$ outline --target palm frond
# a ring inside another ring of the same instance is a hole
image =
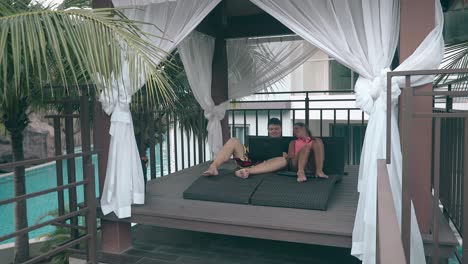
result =
[[[5,92],[12,89],[17,93],[22,92],[28,96],[33,86],[49,84],[61,85],[65,87],[77,86],[83,82],[82,77],[86,75],[86,84],[91,82],[102,84],[101,88],[107,91],[111,83],[117,79],[124,60],[129,62],[130,80],[131,87],[136,87],[143,76],[147,81],[148,92],[154,102],[171,102],[174,97],[169,84],[164,75],[160,73],[158,66],[154,62],[165,58],[167,54],[162,50],[145,40],[146,33],[139,30],[137,26],[139,22],[127,19],[119,10],[113,9],[31,10],[25,11],[25,4],[32,1],[22,1],[23,4],[12,4],[13,1],[0,1],[0,85],[2,94],[0,99],[6,100]]]
[[[148,95],[146,87],[142,89],[133,97],[132,106],[132,111],[135,121],[134,124],[136,130],[140,130],[139,126],[140,122],[135,119],[138,119],[146,113],[150,113],[151,121],[157,124],[164,120],[166,115],[169,115],[177,120],[177,122],[181,128],[190,133],[192,132],[198,136],[206,137],[206,120],[200,117],[203,111],[193,95],[182,63],[179,54],[175,53],[165,63],[161,65],[161,74],[165,75],[174,93],[174,103],[170,105],[166,104],[154,104]],[[156,126],[156,133],[163,133],[166,131],[159,126]],[[145,128],[141,128],[142,132]]]
[[[468,69],[468,42],[464,42],[445,47],[445,51],[444,58],[441,64],[443,69]],[[456,74],[441,74],[437,75],[434,81],[434,88],[447,86],[449,84],[450,84],[452,91],[468,91],[468,73],[458,73]],[[455,98],[453,102],[466,102],[468,98]]]

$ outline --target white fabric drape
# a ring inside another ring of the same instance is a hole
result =
[[[249,95],[257,91],[271,86],[301,65],[318,50],[307,42],[296,37],[286,37],[270,41],[266,39],[259,40],[235,39],[227,40],[226,44],[228,64],[228,93],[229,99],[235,99]],[[212,154],[216,154],[222,147],[222,134],[220,122],[224,117],[229,105],[228,101],[216,106],[211,97],[212,62],[214,49],[214,38],[194,31],[178,45],[178,49],[192,90],[197,101],[204,110],[208,123],[207,129],[208,133],[208,141]]]
[[[207,129],[208,133],[208,143],[211,149],[212,154],[218,152],[222,147],[223,143],[221,126],[220,121],[224,118],[228,105],[228,101],[215,105],[211,95],[212,69],[212,64],[214,51],[215,39],[207,35],[194,31],[178,45],[178,49],[182,62],[184,66],[191,89],[197,101],[203,109],[205,117],[208,121]]]
[[[386,107],[385,103],[386,83],[386,73],[389,69],[398,42],[399,24],[399,0],[364,0],[334,1],[330,0],[312,1],[292,0],[288,1],[278,0],[250,0],[255,4],[269,13],[300,36],[308,41],[360,75],[355,87],[357,106],[370,115],[365,137],[361,159],[358,188],[360,195],[353,233],[352,254],[366,263],[375,263],[376,249],[376,210],[377,180],[377,159],[385,159],[385,133]],[[411,56],[402,63],[396,70],[434,69],[438,67],[441,61],[444,48],[442,35],[443,19],[440,2],[436,0],[436,26]],[[396,103],[400,92],[399,88],[403,80],[396,78],[392,83],[393,106],[392,125],[392,163],[388,166],[393,197],[399,221],[401,217],[401,187],[402,161],[398,128]],[[425,263],[424,252],[420,231],[412,207],[411,236],[411,263]],[[412,85],[421,85],[432,81],[432,77],[420,77],[412,78]]]
[[[282,79],[301,65],[315,53],[318,49],[313,46],[308,42],[297,37],[285,37],[281,38],[270,38],[258,40],[236,39],[229,39],[226,41],[228,62],[228,93],[229,99],[236,99],[250,95],[253,93],[270,87]]]
[[[104,111],[111,116],[111,126],[109,132],[111,136],[108,161],[105,182],[101,199],[101,208],[104,215],[114,212],[118,218],[125,218],[131,216],[131,204],[144,204],[144,185],[143,172],[134,133],[132,119],[129,107],[131,97],[126,93],[125,89],[121,89],[119,93],[105,94],[101,94],[100,100],[102,104]],[[120,159],[125,155],[126,163]]]
[[[100,99],[107,114],[112,115],[110,132],[111,138],[106,176],[101,204],[104,215],[113,212],[120,218],[131,217],[131,203],[144,204],[144,188],[143,173],[134,133],[129,104],[134,93],[141,88],[145,81],[143,75],[132,79],[130,75],[133,65],[129,65],[124,53],[122,58],[122,69],[110,83],[110,91],[102,94]],[[153,35],[146,39],[164,51],[152,58],[152,62],[156,65],[184,39],[221,0],[161,0],[143,1],[113,0],[114,7],[137,7],[135,8],[122,10],[129,19],[143,22],[147,24],[138,24],[142,31]]]

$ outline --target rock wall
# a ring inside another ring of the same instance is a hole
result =
[[[55,156],[54,141],[54,129],[51,120],[44,119],[42,114],[31,113],[30,116],[30,123],[24,133],[24,145],[25,159],[37,159]],[[9,135],[1,134],[0,137],[0,163],[12,162],[12,155],[11,144]],[[77,120],[74,124],[74,135],[75,147],[79,147],[81,144],[80,131]],[[65,151],[65,143],[64,122],[62,122],[61,132],[62,150],[63,154]]]

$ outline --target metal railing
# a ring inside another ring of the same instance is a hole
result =
[[[450,219],[459,233],[463,233],[464,228],[463,221],[463,210],[464,200],[463,184],[464,180],[463,169],[463,149],[464,137],[467,129],[468,129],[463,118],[453,118],[449,119],[444,119],[440,120],[440,151],[445,154],[440,156],[440,175],[444,175],[444,180],[441,180],[440,185],[440,201],[443,206],[443,212],[446,217]],[[451,110],[447,112],[453,112]]]
[[[162,177],[167,175],[199,164],[207,161],[210,156],[207,152],[207,141],[205,137],[201,135],[197,135],[180,125],[175,115],[169,113],[165,115],[165,128],[156,133],[160,141],[156,142],[153,140],[149,142],[149,160],[148,169],[146,173],[146,180]],[[205,118],[202,112],[196,113],[196,118],[203,122]],[[154,134],[154,126],[150,124],[150,134]]]
[[[90,120],[90,113],[91,97],[87,95],[82,95],[78,103],[80,104],[80,115],[73,114],[73,110],[68,102],[64,103],[65,109],[64,114],[51,115],[46,117],[52,118],[54,122],[55,140],[55,156],[48,158],[20,161],[0,165],[0,169],[24,167],[49,162],[55,161],[56,165],[57,181],[57,187],[47,189],[35,192],[29,192],[23,195],[18,196],[0,201],[0,206],[8,204],[26,201],[31,198],[36,197],[55,192],[58,194],[58,216],[10,233],[0,237],[0,241],[4,241],[38,229],[47,226],[61,227],[70,229],[70,239],[56,246],[51,250],[47,252],[33,257],[23,263],[38,263],[64,251],[70,250],[71,251],[77,250],[79,245],[83,242],[86,242],[87,263],[97,263],[96,243],[97,239],[96,222],[96,200],[94,166],[92,162],[92,155],[99,152],[91,149]],[[75,153],[74,146],[73,119],[80,118],[82,149],[81,153]],[[75,158],[82,157],[83,173],[83,180],[77,182],[75,172]],[[62,154],[61,137],[61,119],[65,119],[65,130],[66,154]],[[79,207],[77,201],[77,186],[83,186],[84,194],[84,205]],[[67,161],[67,172],[68,180],[67,184],[63,184],[63,160]],[[64,190],[68,191],[68,202],[69,212],[65,211]],[[78,217],[81,216],[85,217],[84,226],[79,224]]]
[[[457,139],[449,138],[446,132],[454,132],[450,126],[454,123],[463,121],[463,127],[468,127],[468,111],[455,111],[451,110],[443,112],[435,108],[432,112],[414,112],[412,104],[414,96],[429,96],[433,98],[433,102],[441,97],[446,99],[446,104],[450,106],[453,97],[468,97],[468,91],[451,91],[449,87],[445,90],[420,91],[416,88],[411,87],[411,76],[419,75],[451,74],[468,73],[468,69],[456,69],[452,70],[428,70],[391,72],[387,73],[387,146],[386,161],[388,165],[391,161],[391,138],[390,134],[391,126],[391,78],[401,76],[405,76],[405,86],[402,90],[401,101],[403,105],[400,118],[402,126],[401,133],[401,138],[406,142],[410,141],[413,136],[411,129],[416,119],[424,118],[433,120],[433,146],[432,169],[432,207],[431,230],[433,249],[431,253],[433,263],[438,263],[440,254],[439,250],[440,244],[439,238],[440,202],[446,207],[447,202],[457,202],[457,208],[446,210],[450,215],[458,217],[458,226],[463,227],[468,219],[468,209],[465,202],[468,197],[462,194],[468,192],[468,185],[463,184],[468,177],[468,162],[468,129],[458,130]],[[410,254],[411,212],[411,176],[413,163],[410,144],[402,144],[403,160],[401,237],[406,259],[408,263]],[[456,164],[455,174],[450,177],[440,169],[448,167],[447,163]],[[457,256],[464,263],[468,263],[468,244],[463,242],[463,253],[465,257]],[[444,205],[444,198],[454,195],[451,191],[446,189],[447,186],[461,189],[455,194],[457,198],[447,199]],[[453,152],[449,148],[456,146],[455,156],[451,156],[449,161],[445,155]],[[460,228],[460,234],[462,238],[468,237],[465,229]],[[458,140],[453,144],[441,145],[441,142],[451,141]],[[445,186],[442,190],[442,197],[440,186]],[[450,181],[456,179],[456,184]]]
[[[256,93],[257,96],[271,96],[271,98],[256,100],[246,100],[232,101],[230,110],[226,114],[230,128],[230,137],[240,137],[244,143],[248,135],[267,135],[266,124],[271,117],[278,117],[283,123],[283,135],[292,135],[292,125],[299,121],[309,124],[317,136],[337,136],[345,138],[345,162],[350,165],[356,165],[360,164],[360,158],[367,121],[367,117],[359,108],[351,107],[336,107],[338,103],[354,103],[355,98],[328,98],[316,99],[313,95],[328,95],[337,94],[354,95],[352,90],[344,91],[302,91],[280,92],[264,92]],[[148,150],[149,156],[149,161],[147,173],[147,180],[165,176],[171,173],[205,162],[211,158],[206,138],[198,135],[181,127],[174,115],[165,114],[165,128],[156,133],[158,138],[163,139],[159,142],[152,141]],[[277,96],[292,95],[298,98],[288,99],[282,99]],[[202,123],[205,119],[202,111],[196,114]],[[283,104],[276,107],[272,106],[279,103]],[[150,123],[150,130],[154,128]]]
[[[235,129],[231,129],[231,137],[237,137],[241,136],[245,138],[249,135],[267,135],[266,124],[271,117],[277,117],[283,122],[283,135],[292,135],[292,128],[294,123],[299,122],[304,122],[310,127],[314,135],[319,137],[330,136],[334,137],[339,136],[345,138],[345,162],[349,165],[358,165],[360,162],[360,157],[367,123],[367,119],[363,111],[358,108],[352,107],[337,107],[336,104],[341,103],[355,103],[355,98],[335,98],[331,97],[318,99],[314,99],[314,95],[332,95],[336,94],[345,95],[353,95],[355,91],[349,90],[342,90],[330,91],[310,91],[264,92],[254,94],[261,95],[274,96],[287,94],[296,96],[303,95],[303,98],[295,99],[278,99],[273,98],[266,100],[242,100],[231,103],[241,109],[233,109],[229,110],[228,118],[230,127],[235,128],[237,124],[243,131],[244,135],[237,135]],[[276,103],[281,103],[290,104],[288,108],[283,105],[273,108],[270,105]],[[254,131],[250,130],[247,133],[248,127],[255,127]],[[261,131],[258,127],[264,127]],[[289,119],[289,123],[284,119]],[[250,107],[253,105],[257,107]]]

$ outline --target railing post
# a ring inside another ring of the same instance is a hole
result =
[[[54,141],[55,155],[58,156],[62,155],[62,149],[61,126],[60,117],[54,117],[53,119],[54,131]],[[56,170],[57,186],[62,186],[63,184],[63,161],[61,160],[57,160],[56,163]],[[64,198],[64,192],[62,191],[58,191],[57,196],[58,194],[58,210],[59,216],[61,216],[65,214]]]
[[[155,130],[155,122],[154,113],[150,113],[150,118],[151,122],[147,125],[149,125],[149,133],[150,137],[149,138],[150,152],[150,156],[149,158],[151,179],[155,179],[156,177],[156,160],[155,143],[156,145],[155,139],[156,135]],[[183,134],[182,137],[183,139]]]
[[[403,160],[402,183],[402,208],[401,221],[402,225],[401,232],[401,237],[407,263],[410,263],[410,259],[411,217],[411,173],[412,161],[411,163],[412,155],[411,157],[412,148],[407,143],[411,142],[412,134],[412,126],[411,122],[412,118],[412,92],[410,85],[410,76],[406,75],[405,81],[406,85],[402,92],[403,108],[401,112],[403,131],[402,142]]]
[[[377,223],[376,228],[377,232],[376,243],[376,263],[383,264],[394,264],[392,263],[404,264],[409,262],[405,261],[405,254],[399,234],[400,230],[399,229],[397,215],[393,201],[393,197],[391,189],[388,171],[385,160],[377,160],[377,215]]]
[[[306,92],[305,105],[305,122],[308,128],[309,126],[309,108],[310,110],[309,102],[310,104],[309,99],[309,94],[310,93]]]
[[[434,158],[433,165],[434,163],[433,181],[433,187],[434,191],[432,215],[433,219],[433,246],[432,259],[433,263],[438,263],[439,257],[439,210],[440,172],[440,164],[441,130],[441,119],[436,117],[435,121],[434,146]]]
[[[464,240],[468,240],[468,118],[464,118],[464,142],[463,161],[464,159],[463,166],[463,247],[462,251],[463,255],[463,264],[468,264],[468,242]]]
[[[453,100],[451,96],[447,95],[446,98],[446,112],[450,112],[453,108]],[[450,83],[448,86],[448,90],[449,92],[452,91],[452,87]]]
[[[74,147],[74,133],[73,116],[73,111],[72,104],[66,103],[64,107],[65,119],[65,128],[66,150],[66,154],[71,154],[75,152]],[[72,183],[76,182],[75,167],[75,158],[67,159],[67,169],[68,183]],[[77,188],[73,187],[68,190],[69,194],[69,211],[72,212],[77,210],[77,196],[76,189]],[[71,229],[71,235],[72,239],[78,238],[79,234],[78,229]],[[71,218],[70,223],[75,226],[79,225],[78,224],[78,219],[75,215],[75,217]]]
[[[170,140],[170,120],[169,113],[166,113],[166,138],[167,154],[167,158],[168,174],[172,173],[171,172],[171,155]],[[163,166],[162,163],[161,166]]]
[[[83,94],[80,99],[80,112],[81,130],[82,152],[85,153],[82,157],[83,171],[83,179],[88,181],[85,185],[84,204],[89,210],[86,216],[86,224],[87,232],[90,236],[87,245],[87,259],[88,263],[97,263],[97,247],[96,243],[97,239],[96,220],[96,196],[95,185],[94,168],[92,161],[90,135],[90,109],[89,96]]]
[[[389,164],[391,163],[391,117],[392,113],[391,94],[391,79],[392,77],[389,71],[387,74],[387,96],[386,94],[387,99],[386,103],[387,105],[386,109],[387,109],[386,131],[386,163]]]
[[[198,141],[199,162],[200,164],[204,162],[203,141],[203,137],[200,132],[199,134]],[[200,126],[201,128],[203,123],[204,125],[204,115],[202,110],[200,113]],[[177,164],[177,161],[176,162]]]

